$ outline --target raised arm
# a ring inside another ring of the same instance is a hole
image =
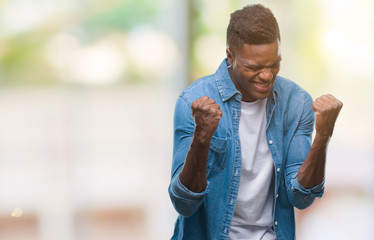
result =
[[[189,149],[182,169],[179,174],[180,182],[186,187],[193,192],[201,192],[206,188],[207,182],[207,162],[209,151],[210,141],[218,126],[222,113],[219,106],[213,99],[209,99],[207,96],[203,96],[192,103],[191,107],[192,113],[195,123],[195,127],[191,144]]]
[[[316,113],[316,118],[315,123],[316,133],[315,138],[309,153],[300,168],[297,175],[300,183],[304,188],[311,188],[320,184],[323,180],[325,176],[325,167],[327,147],[330,139],[333,133],[335,123],[339,113],[343,105],[341,101],[337,100],[334,96],[328,94],[320,97],[315,100],[312,105],[313,109]]]
[[[177,212],[184,216],[191,216],[198,208],[202,204],[204,197],[208,192],[207,187],[207,161],[209,153],[210,141],[218,126],[222,113],[215,101],[205,96],[198,99],[190,105],[182,98],[178,99],[174,116],[174,143],[172,173],[172,178],[169,187],[169,194],[172,202]]]

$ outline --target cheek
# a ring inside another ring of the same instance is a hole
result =
[[[277,76],[277,74],[278,74],[280,69],[278,68],[272,71],[273,77],[273,82]]]
[[[241,74],[241,78],[240,79],[241,83],[245,86],[249,86],[247,85],[252,81],[253,81],[254,78],[252,74]]]

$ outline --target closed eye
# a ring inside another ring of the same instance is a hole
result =
[[[259,71],[264,67],[260,66],[257,66],[247,65],[246,68],[252,71]]]
[[[265,68],[269,68],[273,69],[281,67],[280,66],[280,61],[277,62],[272,65],[268,67],[264,66],[252,65],[248,64],[244,65],[245,68],[251,71],[255,72],[260,71]]]
[[[280,66],[280,62],[278,62],[274,64],[270,67],[273,68],[278,68]]]

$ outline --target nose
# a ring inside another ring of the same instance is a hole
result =
[[[264,68],[259,74],[259,78],[262,80],[266,81],[270,81],[273,77],[273,74],[270,68]]]

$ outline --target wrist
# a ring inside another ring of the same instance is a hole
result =
[[[331,137],[330,135],[326,134],[322,134],[318,132],[317,131],[315,137],[314,141],[320,143],[328,143]]]
[[[194,133],[193,138],[193,142],[198,144],[202,146],[209,145],[210,145],[210,140],[211,142],[212,135],[202,129],[198,127],[196,127]]]

